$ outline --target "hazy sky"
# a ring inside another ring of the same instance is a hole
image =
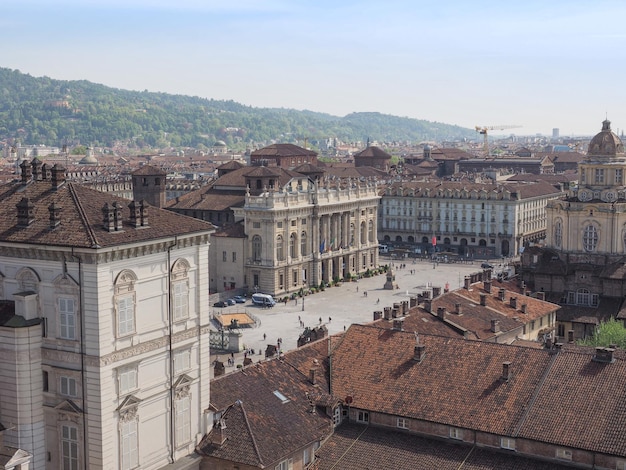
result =
[[[523,127],[505,133],[550,135],[555,126],[563,135],[596,134],[607,115],[615,132],[626,128],[626,3],[622,0],[437,0],[257,0],[1,0],[0,5],[0,65],[39,77],[74,80],[83,79],[117,88],[163,92],[231,100],[256,107],[280,107],[311,110],[342,116],[352,112],[377,112],[465,126],[515,124]]]

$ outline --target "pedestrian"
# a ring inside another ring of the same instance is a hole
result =
[[[295,305],[299,304],[298,303],[298,299],[296,298],[293,300],[295,301]]]
[[[322,322],[322,318],[320,316],[319,320],[319,324],[323,323]]]
[[[343,330],[344,328],[344,333],[346,331],[346,327],[344,324]]]
[[[329,315],[329,323],[330,323],[332,319],[331,318]]]
[[[299,315],[298,317],[299,323],[301,321],[301,317]]]
[[[364,294],[365,297],[367,297],[367,291],[365,291]]]
[[[357,294],[359,292],[359,288],[357,285],[356,290]]]
[[[266,338],[266,333],[264,333],[263,335],[263,339],[265,342]]]
[[[379,304],[380,300],[378,297],[376,304]]]

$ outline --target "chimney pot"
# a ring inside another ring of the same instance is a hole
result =
[[[460,303],[456,303],[455,306],[455,311],[457,315],[461,315],[462,313],[462,304]]]
[[[527,304],[523,303],[522,305],[521,303],[521,312],[525,314],[526,312],[527,314]]]
[[[312,385],[316,385],[316,369],[314,368],[310,368],[309,373],[309,381]]]
[[[510,360],[505,362],[503,362],[502,367],[503,365],[502,372],[502,378],[503,380],[508,382],[510,380],[511,376],[511,372],[510,368],[511,364]]]
[[[480,305],[482,306],[486,306],[486,304],[487,294],[483,293],[480,293]]]
[[[438,307],[437,310],[437,315],[441,320],[445,319],[445,316],[447,312],[446,309],[446,307]]]
[[[500,330],[499,320],[495,319],[492,319],[491,322],[491,330],[493,333],[497,333],[501,331]]]
[[[402,331],[403,329],[403,321],[401,320],[396,319],[393,323],[393,329],[395,330]]]
[[[417,344],[414,348],[414,360],[418,362],[422,362],[425,356],[425,345],[421,344]]]
[[[491,281],[486,281],[488,280],[484,281],[484,289],[486,293],[491,293],[491,288],[492,284]]]
[[[510,299],[510,306],[515,309],[517,308],[517,298],[513,296],[511,296]]]
[[[464,287],[466,290],[470,290],[471,283],[471,279],[469,276],[465,276],[464,281]]]
[[[428,299],[424,301],[424,310],[430,313],[432,309],[432,301]]]
[[[374,311],[373,313],[373,317],[374,321],[381,320],[379,319],[383,318],[383,312],[381,311]]]
[[[500,288],[498,292],[498,296],[501,301],[504,301],[505,299],[506,290],[504,288]]]

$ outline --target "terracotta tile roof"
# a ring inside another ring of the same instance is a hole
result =
[[[130,211],[128,206],[131,201],[102,192],[74,183],[65,183],[55,190],[49,181],[33,181],[28,184],[14,183],[0,187],[0,199],[3,203],[0,209],[0,241],[44,245],[69,246],[85,248],[108,247],[188,234],[213,231],[215,227],[210,223],[174,213],[170,211],[148,206],[148,227],[134,228],[130,222]],[[123,230],[110,232],[103,227],[103,210],[104,204],[120,203],[123,222]],[[17,205],[23,198],[27,198],[33,205],[33,222],[27,226],[18,226]],[[49,206],[53,203],[60,208],[60,224],[54,229],[50,229],[50,215]]]
[[[380,148],[376,146],[369,146],[363,150],[354,154],[354,158],[382,158],[391,159],[393,156],[384,151]]]
[[[231,171],[214,181],[213,188],[222,190],[229,189],[246,190],[246,177],[272,177],[277,179],[277,185],[284,185],[290,180],[295,177],[306,177],[299,173],[279,167],[246,166],[246,167]]]
[[[216,211],[224,211],[234,207],[238,207],[243,206],[245,199],[245,193],[242,191],[232,191],[216,190],[211,187],[204,187],[180,196],[167,202],[167,208],[181,210]]]
[[[322,400],[325,394],[321,387],[312,385],[306,376],[285,361],[277,359],[254,364],[240,371],[214,379],[211,383],[211,405],[217,410],[229,410],[224,416],[226,424],[224,431],[227,440],[221,446],[214,443],[219,430],[215,428],[206,435],[198,447],[199,452],[204,455],[250,465],[262,465],[269,466],[296,451],[329,435],[332,431],[330,418],[318,409],[313,412],[309,399]],[[283,401],[275,392],[279,392],[287,400]]]
[[[133,171],[132,174],[140,176],[145,175],[161,175],[165,177],[167,174],[165,171],[152,165],[144,165],[139,168],[138,169]]]
[[[494,470],[498,469],[517,470],[565,470],[571,467],[551,463],[542,462],[518,456],[512,453],[495,452],[467,445],[429,439],[404,432],[354,424],[342,424],[316,453],[316,470],[338,469],[347,470],[389,469],[400,470],[419,470],[423,469],[454,470]]]
[[[578,351],[559,352],[544,381],[538,385],[538,392],[530,411],[519,430],[518,436],[540,441],[614,455],[626,456],[626,388],[623,381],[626,376],[626,360],[623,353],[615,354],[615,363],[592,362],[593,352]]]
[[[545,351],[499,344],[423,335],[418,336],[426,349],[426,356],[420,363],[414,360],[415,337],[413,333],[393,330],[383,330],[374,326],[352,325],[345,334],[341,344],[335,349],[332,359],[332,394],[341,397],[352,396],[352,406],[361,409],[424,420],[498,434],[511,434],[518,424],[538,382],[552,357]],[[512,377],[508,382],[501,379],[504,362],[511,362]]]
[[[413,307],[409,312],[402,320],[402,326],[404,331],[415,332],[422,334],[434,335],[450,337],[462,337],[463,333],[438,319],[435,314],[427,312],[422,307]],[[382,319],[371,324],[385,329],[394,329],[394,319],[388,320]]]
[[[217,170],[235,170],[241,168],[245,166],[244,164],[240,162],[235,160],[231,160],[217,167]]]
[[[311,150],[306,149],[293,144],[287,144],[283,143],[281,144],[273,144],[252,152],[251,151],[251,156],[255,157],[260,156],[317,156],[317,153]]]
[[[210,236],[214,237],[218,237],[241,238],[246,238],[245,229],[243,221],[238,221],[240,222],[233,223],[218,229],[217,231]]]

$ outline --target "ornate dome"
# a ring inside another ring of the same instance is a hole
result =
[[[610,125],[610,121],[604,120],[602,127],[602,131],[599,133],[590,141],[587,154],[590,156],[614,156],[624,153],[624,147],[618,136],[611,131]]]

